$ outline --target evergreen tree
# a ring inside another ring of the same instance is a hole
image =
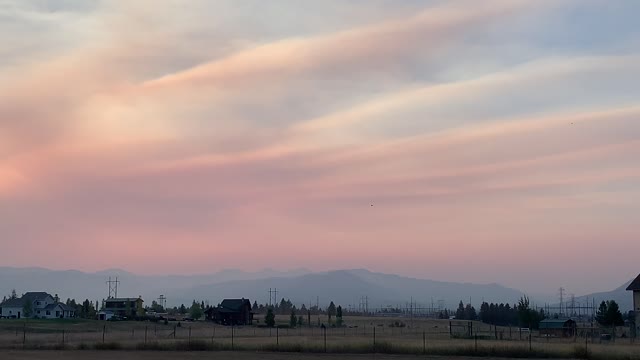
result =
[[[23,304],[23,314],[25,318],[28,318],[32,316],[33,314],[33,306],[32,302],[28,299],[25,299],[24,303]]]
[[[455,318],[458,319],[465,319],[465,309],[464,305],[462,301],[460,301],[459,304],[458,308],[456,312]]]
[[[341,306],[338,306],[336,310],[336,324],[338,327],[342,327],[343,325],[343,310]]]
[[[272,308],[269,308],[265,317],[265,324],[269,327],[274,327],[275,325],[275,315]]]
[[[15,289],[12,289],[11,292],[10,299],[12,300],[17,299],[17,294]]]
[[[337,309],[336,311],[336,307],[333,301],[331,301],[329,306],[327,310],[328,320],[329,323],[331,323],[331,320],[332,316],[335,316]]]
[[[190,311],[190,317],[196,320],[200,319],[203,315],[203,309],[201,308],[201,304],[200,304],[194,300],[191,306]]]
[[[291,311],[290,318],[290,326],[291,328],[295,328],[297,324],[297,317],[295,313],[295,310],[292,309]]]
[[[185,306],[183,305],[185,304],[181,304],[180,308],[179,309],[179,313],[183,315],[187,313],[187,310]]]
[[[613,299],[608,301],[602,301],[600,305],[596,315],[596,319],[599,324],[603,326],[619,326],[624,325],[624,321],[618,305]]]
[[[477,314],[475,309],[471,304],[467,304],[464,311],[464,319],[467,320],[476,320],[477,316]]]

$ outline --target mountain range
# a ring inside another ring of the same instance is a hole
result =
[[[0,295],[9,294],[13,288],[20,294],[29,291],[44,291],[59,295],[61,299],[72,298],[79,300],[89,299],[93,301],[104,299],[109,295],[106,280],[118,278],[118,297],[142,297],[148,303],[164,294],[168,305],[190,304],[194,299],[207,301],[215,305],[225,298],[246,298],[268,304],[270,296],[269,289],[277,289],[277,299],[289,299],[295,304],[317,304],[324,308],[331,301],[346,307],[351,306],[357,308],[365,297],[369,308],[396,306],[404,307],[411,301],[418,306],[444,305],[448,308],[456,308],[459,301],[470,302],[477,308],[482,301],[516,303],[524,292],[497,284],[481,284],[446,282],[373,272],[363,269],[341,270],[322,272],[315,272],[305,269],[282,271],[268,269],[256,272],[230,269],[211,274],[193,275],[137,275],[117,268],[91,273],[74,270],[59,271],[40,268],[22,268],[0,267]],[[613,291],[587,295],[575,298],[582,302],[593,298],[596,302],[613,299],[619,303],[622,310],[631,309],[631,296],[624,290],[630,281]],[[532,297],[532,301],[542,303],[548,299]]]

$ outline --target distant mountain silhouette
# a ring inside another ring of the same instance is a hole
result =
[[[582,296],[576,297],[576,301],[583,303],[587,301],[592,304],[595,301],[596,310],[601,301],[614,300],[617,302],[620,307],[620,311],[627,312],[633,310],[632,293],[626,290],[626,289],[633,279],[631,279],[619,287],[611,291],[595,293]]]
[[[0,267],[0,297],[8,295],[14,287],[19,294],[29,291],[43,291],[59,295],[63,301],[70,297],[79,300],[89,299],[93,301],[105,299],[109,293],[105,283],[109,276],[118,276],[119,282],[118,295],[124,297],[142,296],[147,305],[162,294],[168,297],[168,305],[190,304],[192,300],[207,300],[213,305],[225,298],[245,297],[263,303],[269,302],[269,288],[278,288],[278,299],[287,298],[297,304],[314,304],[319,297],[320,306],[326,306],[331,300],[346,307],[350,304],[357,307],[362,296],[367,296],[370,308],[385,306],[404,306],[411,300],[423,306],[442,300],[448,308],[455,308],[459,301],[470,302],[478,308],[482,301],[515,303],[524,294],[520,291],[495,284],[479,284],[446,282],[413,278],[373,272],[363,269],[342,270],[314,273],[306,269],[283,271],[269,269],[253,272],[234,269],[227,269],[212,274],[152,276],[135,274],[121,269],[111,269],[90,273],[74,270],[58,271],[35,267],[27,268]],[[629,281],[616,290],[578,297],[579,302],[586,298],[595,298],[597,303],[603,300],[615,299],[625,311],[631,309],[631,295],[624,290]]]
[[[368,297],[369,307],[404,306],[413,298],[414,303],[419,303],[424,306],[430,305],[432,300],[436,303],[442,299],[447,307],[454,308],[461,299],[466,303],[471,298],[472,303],[477,306],[482,300],[515,303],[524,293],[495,284],[482,285],[466,283],[443,282],[411,278],[388,274],[376,273],[361,269],[356,270],[342,270],[309,274],[290,278],[277,277],[254,280],[233,281],[196,286],[181,292],[176,292],[169,295],[181,302],[189,302],[193,299],[205,298],[216,303],[227,297],[243,297],[263,303],[267,303],[269,298],[268,289],[278,288],[278,300],[286,298],[297,304],[315,304],[318,298],[321,306],[327,306],[330,301],[346,306],[350,304],[356,306],[364,295]]]

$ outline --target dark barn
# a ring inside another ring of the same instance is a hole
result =
[[[242,298],[244,299],[225,299],[216,307],[211,308],[206,311],[207,319],[222,325],[251,325],[253,319],[252,306],[250,300]]]
[[[540,335],[544,336],[557,337],[572,337],[576,335],[576,327],[577,325],[575,321],[571,319],[546,319],[540,322],[539,327]]]

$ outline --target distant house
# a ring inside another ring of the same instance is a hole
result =
[[[51,319],[56,318],[68,318],[75,317],[75,309],[57,301],[53,296],[45,292],[27,292],[20,298],[10,299],[0,304],[0,312],[2,317],[11,318],[25,318],[24,309],[27,303],[31,303],[31,315],[28,317],[35,318]]]
[[[640,275],[637,276],[625,290],[633,292],[633,312],[635,316],[635,334],[640,333]]]
[[[539,325],[540,336],[563,337],[572,337],[576,335],[576,329],[577,325],[575,321],[571,319],[565,318],[558,319],[546,319],[541,321]]]
[[[211,308],[205,311],[207,319],[223,325],[251,325],[253,319],[252,306],[250,300],[242,298],[243,299],[225,299],[216,307]]]
[[[143,316],[145,313],[143,306],[143,301],[141,297],[136,298],[110,298],[105,300],[103,309],[102,309],[105,314],[110,313],[112,317],[113,315],[121,317],[132,318]]]

